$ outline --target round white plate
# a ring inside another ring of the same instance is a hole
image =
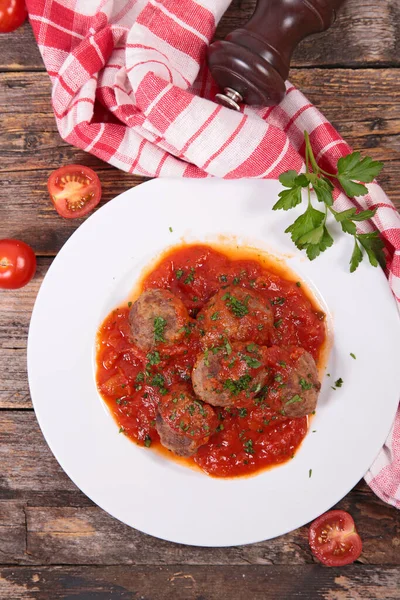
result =
[[[354,275],[347,271],[353,240],[339,231],[334,246],[312,263],[296,250],[284,230],[296,217],[297,209],[285,213],[270,210],[281,188],[278,181],[231,181],[211,180],[154,180],[127,191],[96,212],[72,235],[52,264],[40,290],[32,316],[28,346],[28,368],[31,393],[36,414],[46,440],[63,469],[86,495],[116,518],[144,532],[171,541],[204,546],[227,546],[256,542],[281,535],[312,520],[338,502],[367,471],[384,442],[394,417],[400,390],[400,372],[398,368],[399,320],[396,306],[382,270],[370,267],[365,260]],[[238,241],[287,257],[287,264],[314,290],[333,323],[334,340],[323,385],[317,412],[308,435],[292,461],[252,477],[226,480],[217,479],[170,461],[118,434],[118,429],[96,390],[94,371],[95,331],[109,311],[126,298],[144,266],[161,251],[183,239],[189,241],[216,240],[220,234],[237,237]],[[339,376],[344,380],[343,387],[334,391],[330,387]]]

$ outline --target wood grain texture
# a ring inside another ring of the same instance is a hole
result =
[[[48,176],[51,170],[67,163],[82,163],[91,166],[97,170],[103,185],[103,203],[144,180],[112,168],[94,157],[70,146],[61,140],[57,131],[50,104],[50,83],[45,73],[2,73],[0,77],[0,105],[6,108],[0,116],[0,154],[2,158],[0,169],[0,237],[20,237],[33,246],[37,253],[54,255],[82,221],[61,220],[54,210],[49,199],[46,185]],[[317,105],[353,147],[385,162],[385,167],[380,180],[391,199],[400,207],[400,190],[398,184],[398,175],[400,163],[400,78],[396,69],[369,70],[319,69],[298,69],[293,71],[292,81],[301,88],[311,101]]]
[[[304,40],[299,46],[293,58],[292,66],[338,66],[381,65],[394,66],[400,64],[400,14],[398,0],[348,0],[339,12],[336,22],[330,30]],[[43,63],[30,26],[27,22],[22,28],[10,35],[1,35],[0,40],[0,70],[43,70]],[[224,38],[230,31],[244,25],[253,14],[256,0],[233,0],[220,23],[215,36],[218,39]]]
[[[115,520],[84,497],[59,466],[43,438],[33,411],[0,411],[0,462],[2,466],[0,478],[0,564],[130,564],[134,565],[187,564],[231,565],[258,564],[268,565],[275,564],[311,564],[313,560],[308,544],[306,527],[270,541],[235,548],[217,549],[198,548],[168,543],[143,534]],[[364,542],[364,550],[359,562],[366,564],[385,564],[400,565],[400,513],[374,496],[364,483],[360,483],[352,493],[339,503],[338,507],[349,511],[353,516]]]
[[[101,567],[23,567],[3,568],[0,572],[0,593],[2,600],[78,600],[250,600],[399,600],[400,572],[398,568],[388,567],[360,567],[355,565],[341,569],[322,568],[318,565],[294,566],[262,566],[244,565],[239,568],[234,566],[222,566],[210,568],[206,566],[193,566],[173,567],[169,566]]]

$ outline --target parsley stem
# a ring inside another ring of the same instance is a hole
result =
[[[326,176],[331,177],[337,178],[337,175],[329,173],[324,170],[318,165],[314,156],[310,141],[309,135],[307,131],[304,131],[305,142],[306,144],[305,148],[306,162],[306,167],[309,159],[314,170],[315,174],[321,173]]]

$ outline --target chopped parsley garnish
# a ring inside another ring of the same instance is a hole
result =
[[[277,297],[277,298],[270,300],[271,305],[283,305],[285,302],[287,300],[283,297]]]
[[[160,342],[165,343],[164,332],[167,322],[163,317],[154,317],[154,336],[155,342]]]
[[[343,382],[342,378],[340,378],[336,380],[334,385],[335,385],[336,388],[338,388],[342,387],[343,383]]]
[[[276,321],[275,320],[274,324],[273,324],[275,328],[279,328],[282,323],[282,319],[280,319]]]
[[[222,431],[224,430],[224,426],[221,422],[217,427],[216,429],[217,433],[218,431]]]
[[[167,394],[167,390],[165,387],[165,382],[164,377],[160,374],[155,374],[151,380],[151,385],[159,388],[159,392],[163,395]]]
[[[135,382],[140,382],[144,381],[144,373],[140,371],[137,375],[135,380],[137,381]]]
[[[282,361],[279,361],[278,364],[283,367],[285,368],[286,366],[286,362]]]
[[[302,398],[297,394],[290,399],[290,400],[285,403],[285,406],[292,404],[297,403],[302,401]]]
[[[208,357],[209,351],[207,348],[204,353],[204,363],[208,368],[209,364],[209,359]]]
[[[244,449],[246,453],[250,454],[254,454],[255,452],[253,445],[253,441],[250,439],[244,443]]]
[[[242,418],[247,416],[247,409],[245,408],[240,408],[238,412],[239,416],[240,417]]]
[[[312,474],[312,469],[309,469],[309,478],[311,478]]]
[[[199,298],[196,296],[193,297],[193,302],[198,302]]]
[[[192,267],[191,266],[190,271],[184,281],[184,284],[189,284],[193,282],[194,281],[194,277],[195,269]]]
[[[350,353],[350,355],[355,361],[356,359],[356,355],[354,353]]]
[[[221,282],[227,282],[228,278],[227,279],[227,275],[223,274],[219,276],[220,283]]]
[[[151,445],[152,441],[150,436],[146,434],[144,442],[145,447],[149,448]]]
[[[230,391],[232,395],[237,395],[241,392],[247,390],[251,381],[251,375],[243,375],[237,380],[227,379],[224,383],[224,388]]]
[[[131,308],[132,304],[132,303],[130,300],[128,303],[128,308]]]
[[[254,358],[244,354],[241,354],[241,357],[246,363],[249,368],[253,368],[255,369],[259,368],[262,364],[261,362]]]
[[[282,375],[279,373],[277,373],[274,378],[274,380],[278,382],[278,383],[282,382],[283,378],[282,380]]]
[[[233,296],[228,292],[222,298],[226,303],[228,307],[234,315],[240,318],[246,315],[249,311],[246,302],[242,302]],[[251,297],[247,296],[247,301]]]
[[[169,228],[170,233],[171,232],[173,232],[173,230],[171,226]]]
[[[195,406],[196,405],[193,404],[189,405],[188,410],[188,411],[191,416],[195,415],[194,414],[196,409],[195,410]]]
[[[119,433],[123,433],[125,430],[123,426],[122,425],[119,429]]]
[[[198,402],[197,400],[193,402],[198,406],[199,411],[201,415],[201,416],[206,417],[207,415],[207,413],[204,408],[203,404],[199,401]]]
[[[308,382],[307,381],[306,379],[302,378],[300,378],[299,381],[299,383],[302,389],[304,390],[308,390],[312,388],[312,383]]]
[[[225,349],[228,355],[230,355],[232,351],[232,348],[228,340],[226,340],[225,345]]]
[[[219,319],[219,314],[221,314],[217,311],[218,312],[213,313],[210,318],[211,318],[212,321],[215,321]]]
[[[179,426],[181,430],[186,432],[189,428],[189,424],[184,424],[186,423],[182,420],[181,419]]]
[[[177,279],[179,280],[183,276],[184,272],[182,269],[178,269],[175,273]]]
[[[299,281],[297,281],[296,284],[297,287],[301,287],[301,282]]]
[[[240,281],[240,278],[236,276],[236,277],[233,278],[233,285],[237,285]]]
[[[151,353],[148,353],[146,357],[149,365],[156,365],[160,363],[161,361],[160,355],[158,351],[155,351]]]
[[[263,328],[265,326],[262,324],[258,324],[257,327],[257,328],[260,332]]]
[[[257,351],[257,347],[255,343],[253,342],[246,346],[247,351],[250,352],[255,352]]]
[[[117,405],[120,405],[122,401],[122,400],[121,398],[117,398],[115,401]]]
[[[189,324],[185,324],[183,327],[178,330],[178,333],[185,333],[185,336],[189,336],[191,334],[192,328],[193,326],[194,328],[194,324],[190,323]]]

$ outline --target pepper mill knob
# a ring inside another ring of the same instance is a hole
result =
[[[215,80],[224,93],[216,94],[216,100],[233,109],[240,110],[239,104],[244,101],[247,105],[277,105],[285,96],[285,83],[289,71],[291,58],[294,50],[300,41],[311,34],[321,32],[329,28],[335,20],[336,12],[345,0],[258,0],[255,11],[249,22],[243,27],[235,30],[229,34],[224,41],[216,41],[208,47],[208,65]]]

